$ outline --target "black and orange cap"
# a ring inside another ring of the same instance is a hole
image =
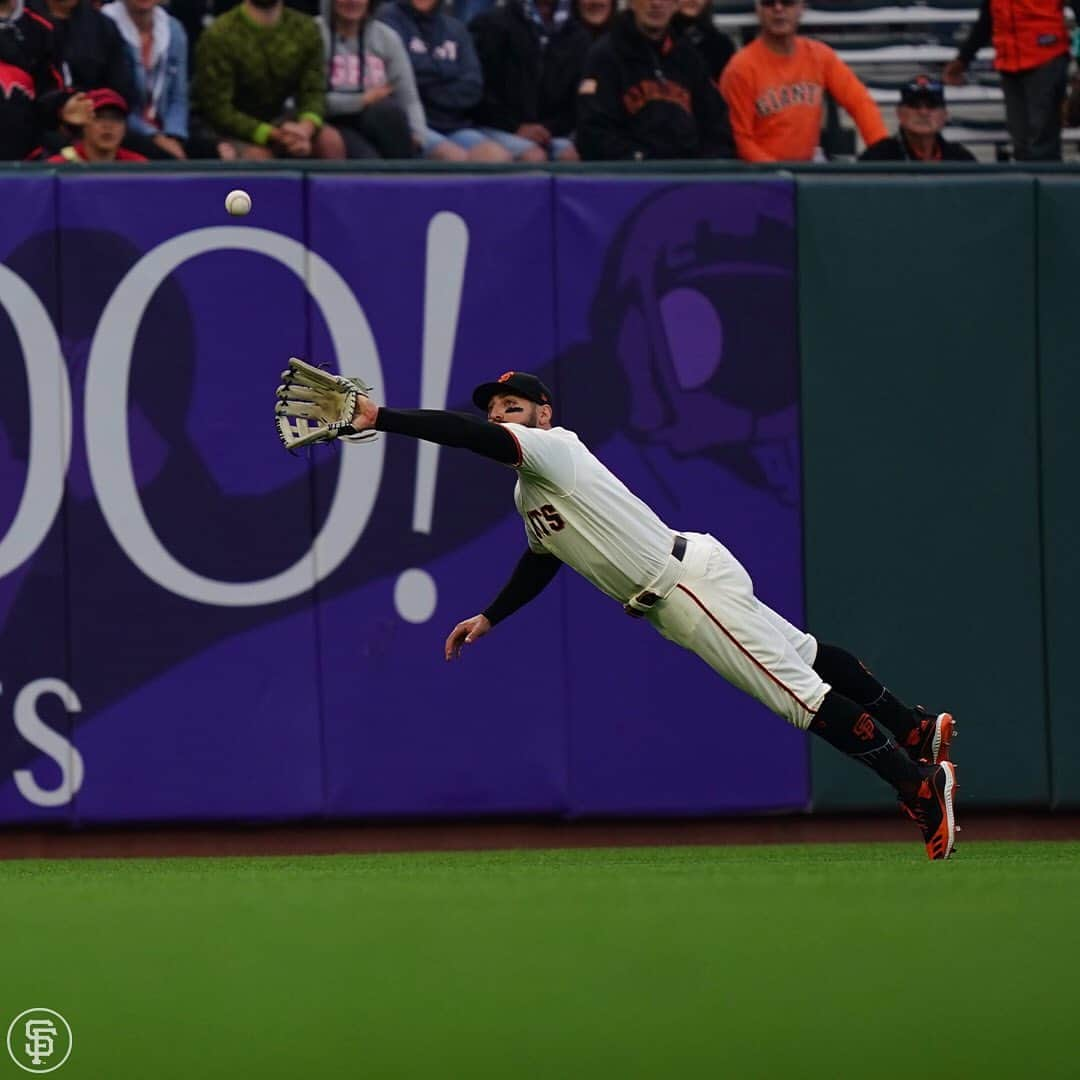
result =
[[[542,381],[536,376],[530,373],[513,371],[507,371],[495,381],[483,383],[476,387],[471,397],[477,408],[486,412],[491,399],[497,394],[513,393],[537,404],[551,404],[551,393]]]
[[[936,108],[945,106],[945,95],[944,86],[941,81],[925,75],[918,75],[903,85],[900,91],[900,104],[915,107],[924,104]]]

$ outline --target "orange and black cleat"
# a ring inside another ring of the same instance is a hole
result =
[[[956,836],[955,798],[957,790],[956,768],[950,762],[944,761],[936,766],[927,766],[921,786],[914,797],[905,801],[905,809],[921,829],[929,858],[936,861],[949,858],[953,852]]]
[[[911,733],[905,741],[905,749],[913,760],[935,765],[951,760],[950,753],[951,743],[956,733],[956,726],[953,716],[947,712],[932,714],[921,706],[916,706],[914,711],[919,720],[919,725]]]

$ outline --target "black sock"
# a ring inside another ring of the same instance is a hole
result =
[[[919,725],[919,721],[912,709],[893,696],[857,658],[843,649],[834,645],[819,643],[813,668],[822,678],[841,693],[860,705],[889,730],[901,745],[906,745],[909,736]]]
[[[808,729],[845,754],[872,769],[904,797],[909,799],[918,790],[924,771],[864,709],[834,689],[828,692]]]

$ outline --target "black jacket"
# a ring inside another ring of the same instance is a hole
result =
[[[901,131],[894,136],[882,139],[865,149],[858,159],[861,161],[921,161],[909,150]],[[962,144],[949,142],[939,135],[938,142],[941,153],[939,160],[973,162],[978,159]]]
[[[483,71],[484,95],[474,115],[478,124],[513,132],[523,123],[541,123],[554,135],[568,136],[575,128],[577,91],[592,38],[585,28],[571,16],[551,35],[546,45],[542,47],[540,30],[526,15],[519,0],[512,0],[504,7],[490,9],[473,19],[470,26]]]
[[[59,111],[67,97],[54,62],[54,41],[51,23],[32,11],[18,10],[14,19],[0,20],[0,160],[22,160],[40,144],[42,130],[57,127]]]
[[[716,85],[724,68],[735,52],[735,46],[730,38],[716,28],[712,21],[712,5],[708,4],[696,18],[690,18],[677,11],[671,20],[671,29],[674,34],[685,37],[697,50],[704,60],[707,74],[710,80]]]
[[[126,46],[115,23],[91,5],[89,0],[80,0],[67,19],[53,21],[57,66],[68,89],[84,91],[100,88],[113,88],[131,104],[135,95],[132,65]],[[29,0],[28,6],[45,18],[49,18],[45,0]]]
[[[668,35],[657,44],[638,32],[631,11],[619,14],[609,35],[596,42],[588,55],[578,98],[577,146],[583,160],[680,159],[735,156],[726,104],[707,76],[702,58],[688,41]]]

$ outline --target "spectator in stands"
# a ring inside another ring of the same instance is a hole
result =
[[[26,8],[21,0],[0,0],[0,78],[4,91],[0,96],[0,160],[23,160],[40,146],[45,135],[56,131],[59,124],[80,125],[93,116],[93,106],[85,93],[67,91],[55,63],[55,45],[52,25],[47,19]]]
[[[66,89],[70,91],[87,91],[93,88],[107,87],[116,91],[130,103],[134,90],[132,71],[124,45],[114,25],[88,0],[27,0],[28,7],[49,21],[53,27],[56,64]],[[71,142],[78,130],[65,126],[41,135],[43,150],[55,152]]]
[[[53,24],[57,65],[66,88],[83,91],[107,87],[116,91],[130,104],[134,94],[133,74],[124,44],[113,22],[105,17],[90,0],[28,0],[28,6]]]
[[[721,77],[720,88],[728,104],[739,158],[748,161],[812,161],[818,154],[825,93],[830,94],[852,117],[864,142],[870,146],[888,135],[881,114],[866,88],[828,45],[797,34],[803,8],[801,0],[756,0],[760,34],[732,58]]]
[[[209,126],[215,140],[228,139],[242,159],[261,160],[279,157],[303,158],[340,156],[340,142],[323,130],[325,68],[321,37],[313,18],[284,6],[281,0],[243,0],[242,4],[218,17],[199,39],[193,94],[202,122]],[[286,102],[291,99],[294,107],[286,114]]]
[[[441,10],[443,0],[389,0],[377,11],[377,17],[396,30],[404,43],[411,62],[427,121],[427,129],[421,149],[423,156],[437,160],[503,162],[511,160],[511,153],[483,134],[472,124],[472,112],[481,100],[483,85],[480,63],[471,38],[464,24]]]
[[[572,0],[572,8],[573,12],[580,22],[589,32],[594,41],[610,30],[616,14],[616,7],[615,0]]]
[[[197,158],[236,157],[227,141],[218,145],[189,135],[189,114],[187,39],[183,26],[153,0],[116,0],[104,6],[101,13],[112,20],[125,44],[134,77],[124,146],[152,160]]]
[[[617,15],[610,33],[599,39],[589,52],[578,96],[577,146],[583,160],[689,159],[733,156],[731,132],[724,103],[707,76],[701,56],[685,38],[672,36],[670,25],[678,0],[630,0],[630,9]]]
[[[944,67],[944,81],[950,85],[963,85],[966,70],[977,51],[992,40],[995,54],[994,65],[1000,74],[1006,112],[1006,122],[1016,160],[1060,161],[1062,157],[1061,137],[1062,105],[1065,95],[1069,61],[1069,45],[1062,0],[983,0],[978,18],[956,58]]]
[[[976,161],[974,154],[961,144],[948,142],[941,133],[947,121],[943,83],[921,74],[902,86],[897,111],[899,127],[896,135],[879,141],[866,149],[860,157],[861,161]]]
[[[483,71],[484,93],[475,115],[483,132],[510,152],[516,160],[533,161],[551,160],[574,161],[579,158],[571,138],[576,121],[577,91],[593,37],[570,12],[570,0],[507,0],[505,6],[494,8],[476,18],[470,26]]]
[[[391,27],[370,17],[370,0],[324,0],[324,9],[318,20],[327,59],[327,114],[341,143],[342,156],[352,158],[407,159],[415,156],[426,135],[426,121],[412,69],[401,38]]]
[[[139,153],[125,149],[121,145],[125,135],[128,106],[124,98],[114,90],[107,88],[98,88],[89,92],[88,96],[94,108],[93,116],[82,125],[81,138],[47,159],[51,163],[83,163],[146,162],[147,158]]]
[[[703,57],[709,78],[717,84],[725,66],[734,54],[735,48],[730,38],[715,27],[712,18],[712,5],[710,0],[679,0],[679,7],[671,23],[674,33],[684,35]]]

